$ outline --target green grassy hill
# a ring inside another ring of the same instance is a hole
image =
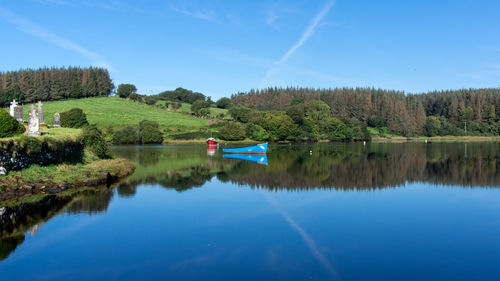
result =
[[[226,115],[224,119],[231,119],[231,117],[228,113],[228,109],[224,109],[213,107],[211,107],[210,110],[210,117],[213,118],[217,117],[219,114],[223,113]],[[182,103],[180,108],[179,110],[184,113],[189,114],[191,114],[191,104],[186,103]],[[165,105],[165,101],[160,100],[155,104],[160,105]]]
[[[52,125],[54,112],[60,113],[73,108],[80,108],[86,113],[89,124],[98,124],[100,128],[110,125],[116,128],[123,127],[127,125],[135,125],[144,119],[157,121],[162,129],[168,129],[172,131],[184,132],[198,129],[207,125],[208,119],[202,119],[178,112],[174,112],[159,108],[115,97],[98,97],[94,98],[90,98],[71,100],[44,102],[43,107],[45,114],[45,123]],[[28,111],[31,105],[24,105],[24,118],[27,120]]]

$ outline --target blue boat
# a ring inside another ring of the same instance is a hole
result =
[[[223,149],[223,153],[227,153],[244,154],[266,154],[268,145],[266,142],[265,144],[261,144],[253,146],[237,148],[225,148]]]
[[[249,154],[223,154],[223,158],[228,159],[236,159],[254,162],[260,164],[268,165],[267,155]]]

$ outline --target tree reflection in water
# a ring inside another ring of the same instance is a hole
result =
[[[402,186],[409,182],[423,182],[446,185],[493,187],[500,185],[499,159],[500,143],[404,143],[398,144],[374,143],[364,146],[358,143],[336,143],[332,144],[294,145],[275,145],[270,147],[267,167],[247,161],[221,158],[220,151],[215,157],[207,158],[204,146],[188,146],[175,149],[158,149],[156,154],[158,161],[155,165],[142,166],[139,160],[136,174],[129,179],[128,184],[135,186],[142,183],[155,183],[168,188],[173,188],[179,191],[201,186],[215,176],[222,182],[230,182],[242,185],[249,185],[253,188],[261,188],[277,190],[337,189],[342,190],[369,190]],[[135,159],[142,159],[138,156],[143,151],[148,154],[152,152],[138,147],[132,152],[126,149],[121,155],[122,149],[116,151],[119,156],[136,155]]]
[[[134,197],[139,184],[152,184],[174,189],[180,192],[196,187],[200,187],[215,177],[221,182],[273,190],[282,190],[305,191],[313,189],[357,190],[362,191],[403,186],[410,182],[422,182],[440,185],[495,188],[500,186],[500,143],[404,143],[398,144],[372,143],[365,146],[359,143],[334,143],[328,144],[272,145],[268,154],[268,166],[237,159],[223,159],[219,150],[215,156],[207,156],[206,145],[181,146],[124,146],[114,148],[115,156],[129,158],[137,164],[136,173],[115,187],[119,197]],[[15,225],[0,225],[0,260],[4,259],[20,244],[24,241],[24,233],[62,212],[73,214],[80,213],[95,214],[106,212],[114,194],[114,190],[102,189],[80,193],[69,199],[60,200],[31,209],[36,211],[19,215]]]

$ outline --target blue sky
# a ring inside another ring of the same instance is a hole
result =
[[[134,83],[142,94],[151,94],[180,86],[205,93],[217,99],[241,91],[272,86],[342,87],[368,86],[417,92],[438,89],[450,89],[476,87],[500,87],[500,1],[474,0],[369,1],[365,0],[258,1],[238,1],[216,0],[209,1],[111,0],[18,0],[0,2],[0,71],[47,66],[103,66],[108,68],[115,84]]]

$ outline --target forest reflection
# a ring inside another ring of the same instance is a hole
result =
[[[219,150],[215,155],[207,155],[206,146],[202,145],[178,146],[122,146],[113,148],[114,154],[119,157],[125,157],[135,162],[137,166],[135,174],[111,189],[86,190],[71,196],[51,199],[29,208],[18,208],[15,224],[0,224],[0,261],[6,259],[25,239],[26,232],[35,235],[42,225],[53,217],[61,213],[72,214],[85,213],[91,215],[99,214],[107,211],[115,193],[121,198],[133,198],[141,184],[152,184],[181,192],[198,187],[215,178],[222,182],[269,190],[292,191],[305,191],[314,189],[352,191],[366,191],[404,186],[408,183],[417,182],[458,187],[482,187],[495,188],[500,187],[500,143],[403,143],[399,144],[371,143],[364,146],[359,143],[324,143],[326,144],[272,145],[267,157],[268,165],[237,159],[223,159]]]
[[[435,184],[474,187],[500,187],[500,143],[402,143],[398,144],[374,143],[364,146],[359,143],[332,143],[330,144],[277,145],[271,146],[268,156],[268,165],[259,165],[250,161],[221,158],[220,151],[214,156],[207,156],[204,146],[188,146],[168,149],[158,147],[119,149],[115,152],[121,157],[127,157],[137,163],[138,167],[136,173],[118,189],[129,190],[140,183],[155,183],[167,188],[172,188],[181,191],[200,186],[215,177],[221,181],[273,190],[299,190],[322,189],[357,190],[370,190],[402,186],[409,182],[421,182]]]

